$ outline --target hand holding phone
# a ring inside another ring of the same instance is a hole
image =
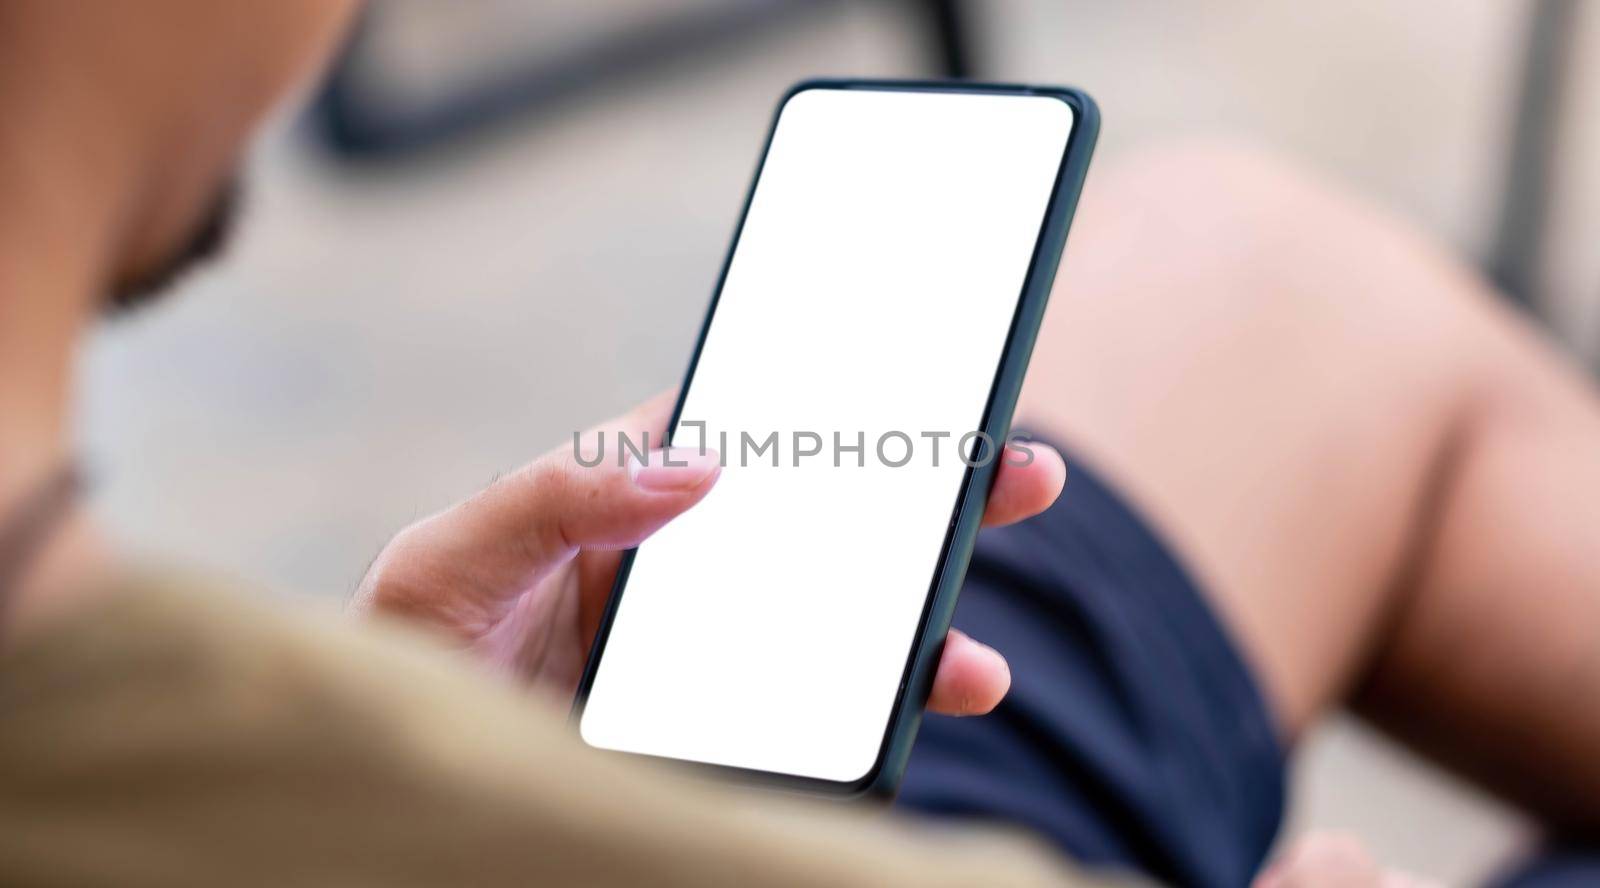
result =
[[[626,465],[580,466],[569,444],[502,478],[480,495],[408,527],[392,540],[363,579],[353,609],[401,617],[440,630],[508,672],[558,696],[571,694],[599,625],[616,617],[624,548],[638,544],[701,501],[719,485],[720,466],[702,460],[668,468],[656,452],[657,470],[647,475]],[[933,568],[935,579],[911,655],[912,686],[885,726],[880,758],[866,782],[830,783],[801,775],[772,774],[765,778],[847,792],[892,789],[915,726],[905,707],[923,705],[948,715],[985,711],[996,703],[1009,681],[1006,666],[996,653],[956,632],[943,631],[971,536],[979,522],[993,526],[1020,520],[1046,509],[1060,491],[1066,470],[1058,454],[1035,443],[1031,461],[1001,458],[980,469],[963,472],[947,544]],[[1029,268],[1016,309],[985,414],[984,427],[1002,436],[1025,359],[1093,139],[1092,105],[1078,103],[1072,131]],[[683,409],[676,393],[668,393],[593,431],[661,442],[673,414]],[[818,640],[794,664],[849,677],[857,651]],[[840,724],[826,705],[812,711],[790,700],[800,717]],[[741,555],[726,542],[708,537],[710,560]],[[856,508],[862,498],[851,493],[829,506],[832,511]],[[812,547],[803,555],[822,564],[833,554],[826,547]],[[842,572],[839,579],[870,591],[858,578]],[[999,88],[1001,94],[1035,94],[1022,88]],[[685,695],[706,694],[706,687],[685,687]],[[909,89],[943,91],[947,87],[914,85]],[[721,669],[735,671],[749,665],[727,662]],[[590,659],[590,685],[600,647]],[[863,88],[902,89],[904,84]]]
[[[701,500],[718,481],[717,466],[683,460],[671,479],[656,475],[646,486],[630,471],[577,466],[567,445],[500,479],[479,495],[404,529],[380,554],[362,582],[351,608],[357,612],[399,617],[452,637],[503,672],[568,705],[616,576],[623,547],[635,545]],[[952,631],[929,703],[931,711],[966,716],[991,709],[1006,691],[1009,674],[1003,659],[984,645]],[[1057,453],[1035,446],[1035,460],[1026,467],[1002,468],[994,486],[984,524],[996,526],[1022,520],[1047,508],[1061,490],[1065,468]],[[588,432],[661,440],[678,395],[673,389]]]

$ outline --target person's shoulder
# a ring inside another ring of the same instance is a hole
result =
[[[142,574],[123,577],[93,604],[0,652],[0,800],[0,833],[9,839],[0,882],[68,881],[80,884],[523,884],[545,880],[594,884],[972,884],[1058,884],[1068,876],[1029,843],[963,835],[931,836],[838,807],[813,808],[713,787],[584,748],[572,738],[559,711],[466,662],[465,655],[396,628],[289,611],[226,583],[189,574]]]
[[[115,883],[164,882],[180,871],[233,883],[252,868],[280,884],[299,875],[359,874],[378,884],[411,884],[469,874],[486,862],[460,860],[459,845],[512,829],[522,837],[548,823],[538,804],[549,776],[542,765],[573,755],[561,715],[479,670],[445,646],[394,627],[359,623],[334,613],[296,612],[219,579],[183,572],[141,570],[120,575],[75,610],[22,635],[0,652],[0,798],[0,830],[27,851],[9,861],[0,877],[20,875],[12,866],[79,869],[89,884],[108,876]],[[395,868],[391,860],[407,859],[415,872]]]
[[[122,713],[121,738],[140,731],[203,730],[222,733],[263,731],[284,746],[297,742],[332,744],[354,735],[422,730],[450,711],[477,710],[483,719],[518,721],[522,731],[560,731],[560,716],[482,672],[464,653],[452,651],[438,640],[393,624],[346,619],[330,607],[309,606],[292,609],[240,583],[198,572],[146,567],[122,571],[73,612],[21,637],[16,645],[0,652],[0,704],[13,714],[28,714],[42,730],[54,720],[107,709]]]

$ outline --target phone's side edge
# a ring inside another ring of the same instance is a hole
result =
[[[1030,93],[1059,97],[1074,110],[1074,123],[1032,264],[1026,278],[1020,304],[996,380],[982,431],[999,445],[1009,437],[1011,421],[1044,314],[1099,133],[1100,117],[1097,105],[1082,91],[1066,88],[1027,88]],[[979,530],[994,476],[1004,452],[999,447],[993,460],[973,470],[947,556],[907,682],[907,690],[895,712],[880,762],[860,794],[884,800],[891,799],[898,789],[914,745]]]

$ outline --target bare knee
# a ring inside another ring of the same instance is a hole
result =
[[[1065,362],[1064,376],[1094,355],[1099,367],[1122,366],[1133,376],[1181,374],[1209,368],[1234,385],[1288,385],[1306,400],[1330,385],[1344,389],[1376,385],[1389,392],[1424,394],[1438,402],[1441,387],[1456,386],[1492,327],[1505,325],[1486,288],[1466,264],[1412,225],[1265,148],[1213,140],[1186,142],[1134,153],[1111,164],[1090,182],[1055,295],[1039,356],[1048,364]]]
[[[1219,143],[1191,143],[1135,154],[1109,166],[1090,184],[1024,398],[1024,412],[1099,463],[1155,517],[1205,583],[1259,665],[1292,731],[1348,686],[1410,548],[1429,470],[1472,389],[1470,369],[1487,298],[1468,269],[1407,224],[1261,148]]]
[[[1430,304],[1433,299],[1458,300],[1463,293],[1483,289],[1465,263],[1413,225],[1310,168],[1268,148],[1247,141],[1188,140],[1138,151],[1110,163],[1089,186],[1078,235],[1087,243],[1074,250],[1064,293],[1081,292],[1073,281],[1104,285],[1103,275],[1132,276],[1141,287],[1159,287],[1167,307],[1199,303],[1207,311],[1260,322],[1262,310],[1278,316],[1301,312],[1377,318],[1393,317],[1397,325],[1422,321],[1433,331],[1461,306]]]

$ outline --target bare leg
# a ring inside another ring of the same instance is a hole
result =
[[[1261,676],[1286,735],[1293,738],[1327,708],[1351,700],[1382,726],[1553,820],[1600,830],[1600,407],[1593,392],[1453,259],[1390,217],[1317,186],[1270,158],[1224,148],[1194,147],[1140,158],[1093,176],[1024,395],[1022,421],[1056,433],[1120,484],[1168,535],[1200,578]]]

